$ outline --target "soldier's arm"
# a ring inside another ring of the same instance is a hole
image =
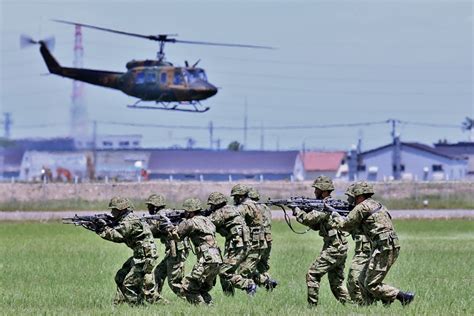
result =
[[[343,217],[339,216],[333,219],[335,224],[335,227],[341,230],[342,230],[350,232],[357,228],[361,223],[364,218],[365,209],[365,205],[359,204],[349,213],[347,217]]]
[[[176,230],[177,235],[178,235],[181,240],[188,236],[192,233],[193,229],[193,225],[191,221],[189,220],[183,220],[178,226]]]
[[[107,226],[106,226],[100,231],[97,232],[98,235],[104,239],[114,242],[115,242],[119,243],[124,242],[124,237],[128,231],[128,227],[127,222],[123,222],[113,227]]]
[[[221,227],[223,225],[225,221],[225,219],[221,210],[219,210],[214,212],[213,212],[209,218],[211,221],[216,227],[217,228]]]
[[[314,211],[307,213],[303,211],[298,208],[295,208],[294,213],[298,222],[304,225],[308,226],[312,226],[320,224],[320,223],[328,218],[328,214],[322,212],[316,211]]]

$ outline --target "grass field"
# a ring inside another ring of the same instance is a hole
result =
[[[125,245],[108,242],[84,229],[57,223],[0,223],[0,314],[16,315],[21,314],[100,314],[104,315],[113,313],[127,315],[151,314],[184,315],[306,315],[315,314],[340,315],[379,314],[440,315],[456,314],[474,315],[474,221],[462,220],[418,221],[396,221],[395,225],[401,240],[401,255],[389,274],[387,283],[416,292],[416,298],[413,304],[403,309],[397,301],[389,309],[380,305],[363,308],[350,305],[342,306],[331,295],[326,276],[322,281],[319,305],[316,312],[307,308],[305,278],[306,270],[321,248],[321,238],[314,232],[303,235],[297,235],[291,232],[283,222],[274,223],[274,249],[272,255],[272,275],[281,282],[279,286],[272,294],[261,289],[253,299],[240,292],[233,298],[223,296],[219,284],[211,291],[216,305],[195,307],[175,297],[166,285],[163,294],[172,304],[140,307],[112,306],[112,300],[115,292],[114,275],[131,253]]]

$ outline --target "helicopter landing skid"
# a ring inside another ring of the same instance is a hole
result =
[[[190,103],[181,103],[171,105],[166,103],[159,102],[158,101],[156,106],[154,105],[138,105],[139,101],[132,105],[127,105],[128,108],[139,109],[163,110],[172,111],[189,112],[198,113],[202,113],[206,112],[211,108],[207,107],[202,107],[200,103],[196,102]],[[192,108],[182,108],[179,106],[184,104],[191,105],[194,107]]]

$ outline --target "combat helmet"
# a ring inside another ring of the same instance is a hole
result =
[[[166,206],[165,200],[164,196],[155,194],[153,194],[149,196],[145,203],[148,204],[158,207]]]
[[[224,194],[223,194],[219,192],[212,192],[209,196],[207,202],[207,204],[212,205],[219,205],[225,203],[227,203],[227,199]]]
[[[127,209],[132,210],[134,209],[134,207],[131,201],[127,198],[119,197],[120,196],[115,196],[110,200],[108,208],[113,209],[117,209],[122,211]]]
[[[374,189],[373,185],[365,181],[360,181],[355,184],[353,189],[353,193],[355,197],[366,194],[374,194]]]
[[[240,195],[240,196],[244,196],[248,194],[249,193],[249,189],[246,185],[240,184],[238,184],[234,186],[231,191],[231,196]]]
[[[252,187],[249,188],[248,197],[253,200],[258,200],[260,199],[260,195],[257,189],[256,189]]]
[[[187,212],[194,212],[202,210],[202,204],[200,200],[201,199],[195,198],[188,198],[190,199],[186,199],[183,203],[183,209]]]
[[[318,176],[314,181],[312,185],[312,187],[317,188],[322,191],[330,191],[334,190],[334,186],[332,181],[329,177],[322,175],[323,176]]]
[[[353,192],[355,185],[355,183],[350,184],[346,189],[345,194],[345,195],[349,196],[354,197],[354,192]]]

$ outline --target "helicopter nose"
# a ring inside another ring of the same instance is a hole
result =
[[[209,86],[207,90],[208,97],[211,97],[215,95],[218,91],[217,87],[216,87],[211,84],[209,84]]]

